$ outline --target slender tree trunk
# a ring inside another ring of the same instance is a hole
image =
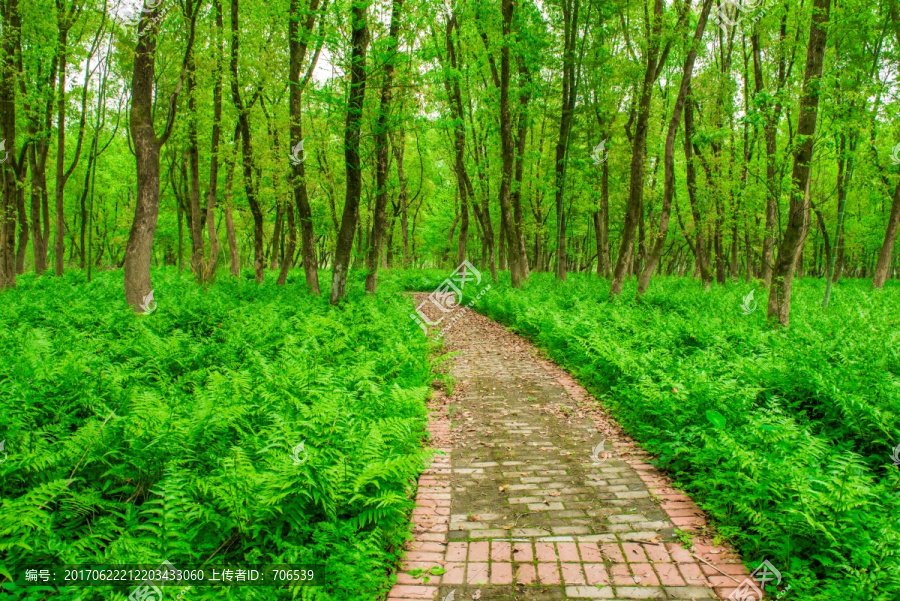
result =
[[[60,10],[59,19],[58,48],[58,83],[57,126],[57,149],[55,201],[56,219],[54,256],[55,276],[62,277],[64,270],[64,242],[65,226],[64,203],[66,179],[65,168],[66,102],[67,37],[68,33],[68,25],[61,20],[65,18]]]
[[[390,115],[393,91],[393,77],[398,45],[398,36],[403,5],[403,0],[392,0],[392,9],[387,42],[385,50],[387,57],[384,63],[380,105],[375,131],[376,163],[376,196],[371,235],[371,240],[366,259],[367,273],[366,288],[369,293],[376,293],[378,269],[383,255],[386,224],[386,213],[388,190],[389,145]],[[466,213],[466,227],[468,222]]]
[[[302,127],[302,92],[310,77],[301,78],[301,70],[307,51],[311,33],[315,25],[317,13],[320,7],[319,0],[311,0],[301,28],[302,15],[299,0],[290,0],[289,43],[290,60],[289,69],[290,93],[289,105],[290,109],[290,142],[292,150],[299,147],[302,151],[303,134]],[[320,294],[315,244],[315,231],[306,183],[305,164],[304,160],[292,160],[292,186],[301,232],[301,252],[306,284],[309,293],[316,296]],[[307,73],[311,74],[318,57],[317,52]]]
[[[518,56],[517,60],[520,79],[518,126],[516,145],[514,184],[511,194],[511,201],[515,223],[516,243],[520,272],[523,279],[527,281],[530,271],[524,229],[524,218],[521,201],[522,191],[525,147],[529,120],[528,109],[531,97],[531,75],[522,56]]]
[[[220,245],[216,229],[215,212],[217,194],[222,113],[223,93],[223,71],[222,67],[223,57],[224,24],[220,0],[214,0],[216,31],[216,49],[215,80],[213,92],[213,120],[209,177],[209,183],[207,193],[206,216],[207,233],[210,243],[209,256],[201,263],[201,281],[210,283],[215,277]]]
[[[809,223],[810,165],[813,154],[813,145],[817,122],[820,84],[827,38],[827,30],[830,11],[830,0],[814,0],[805,72],[801,100],[793,167],[789,219],[778,253],[773,271],[767,313],[769,318],[777,318],[781,325],[789,326],[791,290],[795,267],[801,254]]]
[[[41,275],[47,270],[47,254],[46,239],[43,235],[42,230],[41,208],[48,200],[45,166],[49,145],[42,142],[37,142],[31,146],[29,154],[31,167],[31,203],[30,207],[32,228],[32,244],[36,275]]]
[[[614,297],[621,293],[625,277],[629,274],[634,252],[635,234],[641,214],[644,181],[646,140],[649,126],[650,108],[653,90],[659,75],[660,42],[664,5],[663,0],[654,0],[654,10],[646,54],[646,67],[637,110],[637,119],[632,140],[632,156],[630,170],[630,185],[619,255],[611,284],[610,295]]]
[[[361,194],[361,168],[359,152],[361,125],[366,83],[366,56],[369,37],[367,18],[368,0],[354,0],[351,9],[351,30],[350,84],[345,131],[346,195],[341,224],[336,245],[330,301],[334,306],[345,296],[348,273],[351,260],[353,240],[359,216],[359,205]]]
[[[696,28],[692,44],[685,60],[682,72],[682,79],[667,132],[664,154],[664,187],[659,226],[656,236],[652,241],[647,263],[639,276],[637,292],[638,296],[642,295],[646,290],[653,275],[658,267],[665,245],[669,223],[672,199],[674,192],[674,156],[675,138],[678,128],[690,85],[697,49],[701,41],[711,6],[712,0],[704,0]]]
[[[705,234],[705,226],[703,222],[696,192],[696,172],[692,150],[693,146],[692,141],[694,129],[693,124],[693,101],[689,87],[688,96],[684,108],[685,131],[684,136],[684,144],[686,183],[695,230],[695,241],[691,248],[694,252],[696,268],[699,273],[704,290],[711,289],[712,275],[709,267],[709,255],[707,250],[707,242]]]
[[[190,268],[198,284],[203,282],[203,266],[205,251],[205,245],[203,237],[200,198],[199,147],[197,125],[197,117],[196,84],[193,52],[188,58],[186,85],[188,104],[187,150],[189,182],[188,199],[188,209],[190,214],[191,256]]]
[[[842,241],[846,202],[845,179],[848,168],[852,163],[846,158],[846,135],[840,132],[839,137],[838,152],[837,197],[838,195],[837,221],[834,251],[829,253],[825,274],[826,280],[826,289],[823,301],[823,307],[827,308],[830,301],[832,286],[835,281],[834,275],[838,252]],[[827,235],[823,224],[823,236]],[[895,189],[895,200],[898,194]]]
[[[557,234],[556,273],[558,279],[565,281],[567,272],[566,233],[566,216],[564,200],[568,145],[577,94],[576,80],[575,50],[578,27],[579,0],[562,0],[564,27],[562,97],[559,134],[555,154],[555,197]]]
[[[509,252],[518,247],[510,200],[515,150],[514,146],[509,98],[511,29],[515,5],[513,0],[501,0],[503,42],[501,48],[500,73],[500,129],[502,166],[499,199],[501,213],[502,247],[506,251],[511,275],[512,287],[519,288],[522,284],[522,272],[516,252]]]
[[[153,111],[155,91],[155,61],[159,23],[160,7],[150,8],[145,5],[145,10],[138,25],[138,37],[135,53],[132,81],[131,132],[134,143],[137,172],[138,192],[134,216],[125,253],[124,263],[124,286],[126,301],[137,313],[147,310],[142,306],[152,291],[150,272],[152,257],[152,247],[159,209],[160,151],[171,134],[177,110],[177,102],[185,76],[186,60],[183,65],[177,84],[169,99],[169,109],[165,132],[158,138],[153,125]],[[192,50],[197,10],[191,16],[186,55]]]
[[[258,182],[254,181],[255,170],[252,146],[252,133],[249,120],[249,107],[245,103],[241,95],[238,74],[238,68],[240,41],[239,12],[239,0],[231,0],[231,73],[232,77],[231,86],[233,103],[238,114],[238,124],[241,140],[241,146],[244,186],[254,223],[254,263],[255,279],[257,283],[262,283],[264,279],[265,262],[264,253],[264,219],[262,209],[257,195],[258,189]]]
[[[900,222],[900,183],[899,181],[894,190],[891,209],[883,241],[874,271],[873,282],[873,287],[877,289],[882,288],[888,276],[894,246]]]
[[[230,274],[234,277],[240,276],[240,253],[237,241],[232,209],[233,189],[234,160],[226,158],[225,204],[226,235],[229,248],[230,270]]]
[[[401,231],[403,251],[403,264],[404,268],[408,268],[410,264],[409,241],[408,210],[408,201],[406,183],[404,172],[405,134],[405,130],[401,129],[397,136],[399,141],[392,136],[391,140],[396,161],[399,186],[398,201],[400,205]]]

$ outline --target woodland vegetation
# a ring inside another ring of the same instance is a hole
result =
[[[571,271],[593,271],[612,280],[610,295],[619,295],[626,278],[638,277],[640,296],[659,272],[699,277],[705,287],[734,278],[761,279],[769,289],[768,314],[787,326],[793,277],[870,278],[877,289],[898,270],[894,246],[900,214],[900,157],[893,144],[900,22],[896,1],[712,3],[575,0],[404,2],[313,0],[241,4],[240,0],[148,0],[142,5],[90,0],[3,0],[0,100],[4,146],[0,286],[11,287],[25,270],[61,276],[67,269],[123,268],[125,299],[136,311],[152,289],[150,265],[189,267],[198,282],[210,282],[223,267],[253,266],[257,282],[271,269],[283,284],[290,268],[302,265],[310,294],[322,292],[317,269],[331,270],[331,303],[345,296],[348,270],[365,268],[367,290],[376,291],[379,268],[455,264],[468,257],[493,274],[509,268],[516,288],[534,271],[554,271],[561,281]]]
[[[495,287],[476,308],[536,341],[584,382],[710,513],[720,528],[745,554],[778,556],[797,585],[798,599],[896,599],[900,594],[896,469],[889,469],[890,450],[899,442],[897,277],[900,272],[900,135],[897,131],[900,18],[899,0],[270,0],[0,0],[0,435],[14,452],[0,467],[0,585],[11,591],[14,566],[51,557],[67,561],[322,561],[333,582],[330,589],[303,587],[303,598],[370,600],[386,593],[407,531],[411,484],[428,456],[422,449],[433,350],[412,320],[406,290],[433,290],[454,267],[470,260]],[[310,463],[296,471],[288,452],[298,439],[309,441]],[[38,586],[21,593],[34,600],[61,593]],[[761,311],[741,312],[753,292]],[[240,598],[274,598],[248,588]]]

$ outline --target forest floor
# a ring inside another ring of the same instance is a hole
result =
[[[461,309],[445,315],[442,325],[455,320],[444,336],[445,351],[455,352],[448,369],[457,381],[449,398],[439,391],[432,403],[431,428],[433,445],[441,452],[420,479],[413,525],[414,537],[388,601],[412,599],[464,600],[639,599],[688,599],[727,598],[749,576],[736,551],[717,542],[703,512],[649,463],[650,456],[639,448],[568,373],[543,357],[534,345],[474,311]],[[417,305],[427,298],[427,294],[415,294]]]

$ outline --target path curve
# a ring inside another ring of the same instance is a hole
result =
[[[534,345],[474,311],[463,308],[444,314],[428,303],[424,309],[433,322],[442,317],[447,351],[458,351],[449,370],[457,380],[452,397],[435,394],[429,426],[433,445],[441,451],[420,478],[413,519],[414,537],[388,601],[427,600],[463,601],[467,600],[648,599],[728,599],[749,575],[736,552],[731,547],[713,544],[706,517],[688,496],[672,487],[671,482],[648,462],[650,456],[638,447],[569,374],[543,357]],[[693,552],[683,548],[674,534],[676,529],[693,534]],[[417,306],[429,295],[415,294]]]

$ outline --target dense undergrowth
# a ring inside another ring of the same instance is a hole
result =
[[[537,342],[587,386],[644,447],[659,456],[658,465],[667,470],[715,519],[719,531],[735,543],[747,561],[755,564],[767,557],[793,585],[788,598],[802,600],[886,601],[900,599],[900,488],[890,452],[900,440],[900,288],[890,281],[883,291],[872,291],[868,281],[842,281],[827,312],[820,307],[824,286],[819,280],[803,279],[795,284],[790,329],[774,328],[765,318],[764,290],[755,290],[761,306],[747,316],[740,306],[751,285],[729,284],[704,293],[693,279],[656,280],[640,304],[634,300],[633,282],[616,302],[608,299],[609,282],[575,273],[562,286],[547,274],[534,274],[521,292],[510,289],[507,278],[479,301],[477,309]]]
[[[430,374],[427,341],[409,317],[409,304],[387,280],[384,294],[368,299],[354,281],[354,294],[337,310],[323,298],[310,298],[295,274],[285,287],[255,284],[247,273],[238,280],[223,278],[206,291],[172,269],[154,273],[156,312],[145,316],[133,315],[122,299],[121,272],[101,273],[90,283],[73,271],[64,278],[21,276],[18,287],[0,296],[0,431],[8,457],[0,468],[0,582],[16,598],[123,599],[128,593],[106,587],[56,590],[49,586],[14,589],[9,580],[24,563],[191,564],[317,564],[320,587],[295,590],[264,588],[193,588],[190,600],[308,598],[369,601],[384,596],[408,529],[411,487],[424,464],[425,402]]]

